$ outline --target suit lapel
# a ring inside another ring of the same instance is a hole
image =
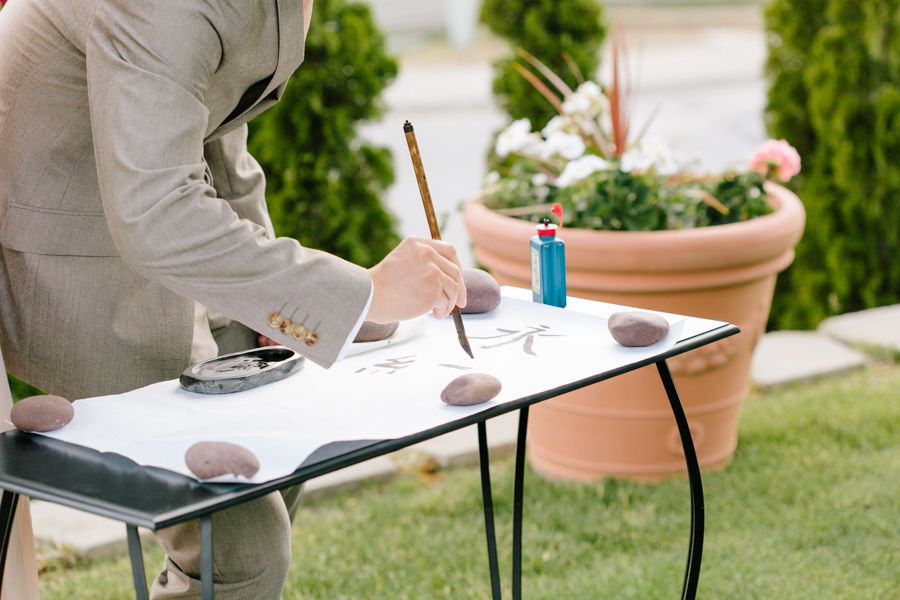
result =
[[[302,63],[304,56],[305,39],[303,33],[304,28],[303,15],[303,0],[276,0],[278,20],[279,52],[275,71],[264,91],[260,98],[265,98],[278,89]]]
[[[246,91],[234,111],[230,114],[209,139],[217,137],[246,122],[279,100],[282,94],[287,80],[303,61],[305,41],[303,34],[303,0],[276,0],[278,39],[278,54],[274,73],[267,78],[259,80]]]

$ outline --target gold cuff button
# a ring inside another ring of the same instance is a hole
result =
[[[310,346],[316,344],[318,340],[318,334],[314,331],[308,331],[305,339],[305,343]]]
[[[295,329],[295,325],[290,319],[286,319],[281,326],[281,330],[284,335],[291,335]]]
[[[268,318],[268,325],[273,328],[277,329],[281,327],[281,326],[284,321],[284,319],[280,313],[276,312],[271,314]]]
[[[303,340],[307,337],[308,333],[307,329],[302,325],[297,325],[292,334],[295,339],[299,341]]]

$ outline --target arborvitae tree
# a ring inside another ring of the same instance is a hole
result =
[[[380,198],[394,179],[390,150],[363,144],[356,139],[356,126],[361,121],[376,118],[384,111],[378,101],[379,94],[397,74],[397,62],[386,53],[383,35],[376,29],[367,6],[342,0],[316,0],[303,63],[291,79],[280,102],[251,122],[249,148],[265,170],[267,181],[267,199],[277,235],[294,237],[306,246],[327,251],[367,268],[381,260],[399,241],[393,220],[380,203]]]
[[[803,159],[802,175],[793,186],[807,209],[807,227],[793,266],[780,276],[769,326],[780,328],[812,328],[827,316],[900,302],[900,0],[775,0],[766,11],[770,53],[766,70],[771,84],[767,112],[770,135],[786,139],[797,148]]]
[[[556,0],[483,0],[481,19],[492,31],[508,40],[514,48],[522,48],[541,61],[574,88],[579,83],[569,66],[566,56],[570,57],[584,78],[591,78],[599,66],[601,45],[607,31],[602,22],[602,6],[598,0],[570,0],[563,2]],[[534,128],[542,127],[556,114],[556,109],[542,96],[511,66],[516,62],[524,63],[521,58],[514,56],[495,63],[496,75],[493,88],[503,107],[513,119],[529,118]]]

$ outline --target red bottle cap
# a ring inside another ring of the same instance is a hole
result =
[[[549,223],[549,219],[544,219],[543,223],[536,226],[539,237],[555,237],[558,227],[557,225]]]

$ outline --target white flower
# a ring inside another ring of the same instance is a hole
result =
[[[652,165],[652,157],[643,153],[639,147],[632,147],[620,156],[620,170],[625,173],[629,173],[634,170],[644,170],[649,169]]]
[[[551,133],[547,138],[540,150],[540,157],[546,160],[557,154],[568,160],[577,159],[584,154],[586,147],[583,139],[580,135],[567,133],[563,131],[559,130]]]
[[[604,110],[597,118],[598,123],[599,121],[600,130],[604,132],[609,132],[611,137],[613,130],[613,122],[611,112],[610,110]]]
[[[566,97],[562,104],[563,111],[570,114],[589,113],[592,103],[590,97],[586,94],[576,91]]]
[[[646,138],[622,154],[620,158],[620,170],[627,173],[634,170],[645,171],[655,166],[657,174],[664,176],[675,174],[680,170],[679,161],[663,141],[652,138]]]
[[[486,175],[485,180],[485,186],[493,185],[499,182],[501,178],[500,172],[493,170]]]
[[[532,176],[531,181],[533,185],[538,187],[546,184],[548,180],[548,176],[544,173],[537,173]]]
[[[599,85],[592,81],[585,81],[577,87],[577,92],[583,94],[593,100],[606,99]]]
[[[609,106],[609,100],[603,92],[599,85],[592,81],[586,81],[579,86],[575,92],[567,96],[562,106],[564,112],[573,115],[580,115],[595,119],[602,116],[608,116],[610,111]]]
[[[556,115],[550,119],[541,132],[544,137],[547,138],[554,133],[560,131],[567,131],[569,122],[566,118],[560,115]]]
[[[588,154],[569,162],[556,180],[555,185],[559,188],[563,188],[568,187],[577,181],[585,178],[595,172],[607,169],[609,165],[608,161],[596,155]]]
[[[495,148],[495,151],[499,158],[504,158],[511,153],[519,153],[536,154],[539,152],[543,142],[539,134],[531,132],[531,125],[529,119],[525,118],[517,120],[512,123],[503,131],[498,136]]]
[[[541,134],[545,139],[558,132],[581,135],[581,133],[585,128],[583,121],[590,119],[586,117],[574,115],[557,115],[550,119],[541,132]]]

